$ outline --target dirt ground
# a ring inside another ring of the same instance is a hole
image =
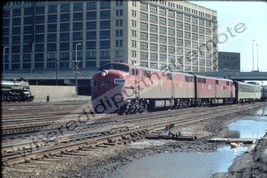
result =
[[[118,145],[106,148],[102,148],[94,150],[89,150],[79,151],[80,156],[73,156],[53,157],[39,161],[35,161],[25,164],[11,166],[8,170],[17,169],[24,169],[26,167],[32,170],[27,173],[22,173],[15,171],[6,171],[2,172],[4,177],[18,177],[22,178],[27,177],[57,177],[62,178],[77,177],[81,178],[94,177],[98,178],[107,177],[133,160],[140,159],[146,156],[166,152],[191,152],[189,151],[206,152],[214,151],[223,145],[223,143],[216,143],[208,142],[207,139],[214,137],[219,137],[223,135],[222,131],[232,122],[239,119],[244,114],[236,114],[226,117],[222,117],[211,120],[183,126],[173,131],[176,132],[180,131],[183,135],[197,135],[198,139],[195,141],[170,141],[166,140],[161,142],[161,144],[151,144],[150,146],[137,148],[130,145],[122,146]],[[230,168],[228,173],[222,174],[215,174],[214,178],[238,177],[246,178],[250,178],[254,177],[259,178],[267,177],[267,140],[261,140],[256,148],[256,152],[243,154],[237,158],[233,165]]]

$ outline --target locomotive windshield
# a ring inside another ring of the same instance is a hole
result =
[[[99,71],[112,69],[117,70],[123,71],[125,72],[129,72],[129,66],[128,66],[124,64],[114,63],[110,63],[105,65],[104,65],[99,68]]]

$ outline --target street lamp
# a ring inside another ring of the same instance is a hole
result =
[[[252,53],[253,65],[253,69],[251,70],[254,70],[254,44],[255,40],[253,38],[252,45]]]
[[[259,63],[258,58],[258,44],[256,44],[256,48],[257,56],[257,69],[259,72],[259,64],[258,61]]]
[[[77,57],[77,46],[82,45],[81,43],[77,43],[75,46],[76,52],[75,65],[74,64],[75,74],[75,98],[77,96],[78,92],[77,77],[78,64]]]
[[[4,46],[3,51],[3,75],[5,72],[5,51],[7,47],[8,49],[8,46]]]

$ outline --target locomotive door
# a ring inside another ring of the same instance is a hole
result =
[[[218,93],[219,87],[219,82],[217,79],[215,82],[215,99],[214,103],[216,104],[217,103],[217,99],[218,95],[217,97]]]
[[[175,85],[172,74],[170,73],[168,76],[170,80],[171,84],[171,99],[170,103],[173,107],[174,104],[175,92]]]

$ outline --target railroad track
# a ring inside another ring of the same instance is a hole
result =
[[[87,132],[75,133],[62,136],[58,139],[56,143],[44,145],[38,145],[38,143],[32,144],[34,143],[23,143],[15,145],[3,145],[2,152],[2,162],[6,165],[18,163],[40,158],[46,156],[53,155],[79,149],[88,148],[101,147],[105,147],[116,144],[123,144],[131,142],[140,139],[144,138],[144,136],[153,131],[162,129],[167,125],[165,124],[174,123],[178,125],[188,124],[193,122],[197,122],[213,118],[238,112],[242,112],[247,110],[256,108],[265,105],[262,103],[258,103],[251,105],[239,105],[234,107],[230,110],[222,107],[220,111],[218,109],[216,112],[212,111],[209,113],[205,112],[201,116],[199,112],[192,113],[188,116],[179,117],[173,118],[175,117],[164,116],[164,118],[160,118],[158,115],[153,121],[151,120],[146,122],[142,122],[138,121],[134,123],[129,127],[124,126],[122,125],[126,123],[119,124],[120,126],[116,128],[116,127],[109,130],[107,129],[92,133]],[[149,117],[152,119],[152,116]]]
[[[77,110],[76,113],[72,113],[65,116],[63,114],[63,118],[60,122],[61,114],[58,116],[43,115],[37,116],[38,118],[23,119],[23,122],[16,123],[17,119],[11,120],[12,124],[7,124],[6,122],[2,122],[2,140],[10,139],[14,139],[17,137],[21,138],[24,137],[29,137],[30,135],[39,131],[46,132],[53,131],[53,129],[57,129],[61,127],[65,124],[71,121],[75,118],[79,117]],[[101,127],[105,127],[105,125],[109,125],[115,122],[123,121],[129,123],[135,122],[138,120],[142,121],[147,119],[165,116],[173,116],[177,114],[185,114],[188,112],[196,112],[198,111],[205,112],[211,109],[209,108],[200,107],[198,108],[188,108],[177,110],[164,111],[151,113],[147,113],[132,115],[123,116],[119,116],[115,114],[109,115],[96,115],[93,122],[85,123],[81,127],[91,129],[97,125],[98,123]],[[228,106],[224,106],[225,109],[233,107],[233,104]],[[213,107],[214,112],[221,107]],[[40,120],[43,122],[38,122]],[[38,120],[35,122],[33,121]]]

